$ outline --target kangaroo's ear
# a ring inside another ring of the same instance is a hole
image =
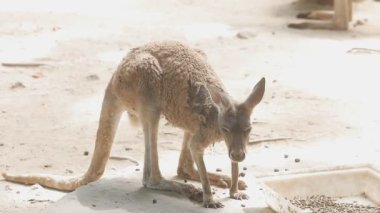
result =
[[[253,90],[249,96],[242,105],[243,105],[250,111],[258,104],[259,104],[262,99],[265,92],[265,78],[262,78],[255,86]]]
[[[208,90],[210,92],[211,98],[213,101],[219,108],[224,109],[229,109],[231,106],[231,104],[228,97],[226,97],[226,95],[219,91],[221,90],[221,89],[214,87],[210,86]]]

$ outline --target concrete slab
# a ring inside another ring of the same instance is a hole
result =
[[[79,188],[75,191],[66,195],[60,200],[44,209],[42,212],[80,212],[84,213],[89,212],[110,212],[114,213],[119,212],[174,212],[211,212],[215,213],[230,212],[268,213],[272,212],[266,204],[261,193],[256,186],[254,178],[250,177],[246,179],[250,187],[246,192],[251,199],[242,201],[230,199],[228,195],[228,189],[223,189],[215,188],[215,199],[222,201],[225,207],[221,209],[204,209],[200,204],[194,203],[185,197],[173,192],[165,192],[152,190],[144,188],[141,183],[142,171],[136,171],[134,167],[129,167],[124,171],[120,171],[116,174],[105,177],[98,181]],[[199,186],[198,183],[192,182],[192,184]],[[156,199],[156,203],[152,202]]]

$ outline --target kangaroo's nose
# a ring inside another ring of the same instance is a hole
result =
[[[233,161],[238,162],[242,162],[245,158],[245,152],[241,152],[231,151],[230,154],[230,159]]]

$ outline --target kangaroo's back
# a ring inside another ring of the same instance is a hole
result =
[[[201,123],[210,123],[207,119],[212,119],[211,100],[198,94],[200,85],[216,88],[224,92],[224,87],[220,80],[207,62],[206,55],[199,50],[191,48],[177,42],[156,42],[137,48],[132,49],[130,53],[126,56],[120,65],[115,75],[120,77],[115,78],[124,79],[117,83],[124,89],[121,95],[128,95],[128,111],[132,114],[137,114],[132,111],[139,108],[135,96],[139,94],[152,99],[152,104],[158,104],[162,112],[168,121],[172,123],[173,125],[193,132],[199,127]],[[145,63],[145,68],[139,68],[136,66],[141,66]],[[146,91],[141,94],[141,90]]]

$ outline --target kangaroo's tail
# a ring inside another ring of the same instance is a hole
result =
[[[1,175],[8,181],[25,184],[39,184],[46,187],[64,191],[72,191],[81,186],[97,180],[101,177],[105,169],[106,164],[110,154],[111,148],[117,128],[121,115],[124,110],[124,108],[119,100],[114,94],[110,83],[104,97],[99,123],[96,140],[95,148],[91,163],[85,175],[78,177],[67,177],[54,175],[38,174],[23,174],[19,175],[4,173]]]

